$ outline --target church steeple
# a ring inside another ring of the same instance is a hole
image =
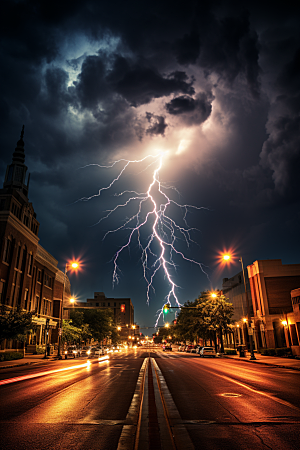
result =
[[[26,173],[28,168],[25,164],[25,160],[24,143],[23,139],[24,135],[24,125],[23,125],[20,138],[13,154],[12,162],[7,168],[4,182],[3,187],[8,188],[16,189],[20,191],[28,198],[29,181],[30,175],[28,176],[26,185]]]

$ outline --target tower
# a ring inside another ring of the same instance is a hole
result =
[[[20,139],[17,143],[17,146],[13,154],[12,162],[7,168],[4,182],[3,187],[6,188],[16,189],[28,198],[28,194],[30,174],[29,173],[26,181],[27,166],[25,164],[25,160],[24,143],[23,139],[24,135],[24,124],[21,133]]]

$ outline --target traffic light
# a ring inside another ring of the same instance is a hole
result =
[[[163,311],[166,315],[168,313],[170,309],[170,305],[169,304],[165,304],[163,308]]]
[[[121,308],[121,313],[125,313],[125,304],[121,304],[120,310]]]

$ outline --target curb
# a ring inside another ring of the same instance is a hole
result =
[[[287,365],[276,364],[269,362],[262,361],[256,360],[245,359],[241,357],[239,358],[233,358],[229,356],[225,355],[221,357],[223,358],[232,359],[246,362],[258,364],[267,365],[274,367],[296,370],[300,371],[300,367],[286,366]]]

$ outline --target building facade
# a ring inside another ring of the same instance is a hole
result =
[[[58,263],[53,256],[44,249],[39,243],[39,226],[33,206],[28,200],[29,182],[28,169],[25,164],[24,137],[24,126],[20,138],[13,153],[12,162],[7,168],[3,186],[0,190],[0,304],[5,306],[7,310],[18,308],[26,311],[34,312],[33,321],[33,332],[27,336],[27,345],[32,347],[49,343],[56,343],[58,338],[58,329],[64,285],[65,287],[64,299],[70,298],[70,283],[67,277],[57,267]],[[2,348],[10,349],[20,347],[16,341],[2,342]]]
[[[94,299],[89,299],[85,302],[78,302],[73,306],[76,308],[85,308],[96,309],[109,310],[113,311],[114,321],[119,333],[120,337],[123,342],[127,342],[132,344],[137,342],[139,339],[139,334],[140,330],[138,325],[134,323],[134,307],[132,303],[130,298],[107,298],[103,292],[94,292]]]
[[[283,265],[280,259],[274,260],[259,260],[247,267],[251,290],[254,316],[253,316],[255,328],[255,339],[257,348],[272,348],[291,347],[293,353],[298,355],[299,341],[299,329],[300,325],[299,312],[299,306],[297,310],[297,289],[300,285],[300,264],[289,264]],[[296,294],[291,298],[291,291],[295,290]],[[285,323],[287,323],[287,329],[285,329]]]
[[[243,273],[242,271],[230,278],[224,278],[222,285],[222,293],[230,300],[228,301],[234,305],[234,314],[232,318],[234,325],[233,329],[234,333],[234,340],[237,345],[245,345],[249,350],[249,339],[247,322],[246,320],[248,316],[248,301],[249,303],[251,317],[253,316],[252,297],[248,275],[246,270],[244,271],[245,279],[245,283],[244,285]],[[245,289],[245,285],[246,283],[246,291]]]

